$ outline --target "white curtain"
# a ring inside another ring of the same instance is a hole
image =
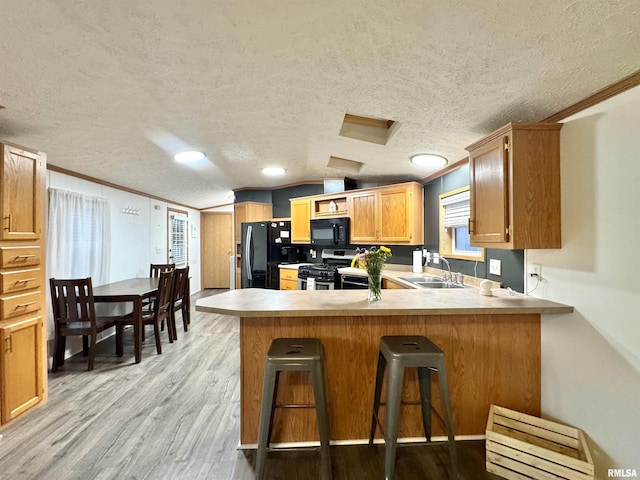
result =
[[[49,188],[49,201],[47,247],[47,278],[81,278],[92,277],[92,282],[95,287],[109,282],[110,267],[110,241],[111,233],[109,199],[85,195],[79,193]],[[49,339],[53,338],[54,329],[51,312],[49,313]]]

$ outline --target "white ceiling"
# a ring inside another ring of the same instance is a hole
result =
[[[80,0],[0,0],[0,106],[0,139],[45,151],[51,164],[199,209],[231,201],[230,188],[265,187],[336,177],[398,181],[424,178],[436,172],[412,166],[407,157],[416,152],[438,152],[455,162],[465,157],[464,147],[509,121],[537,121],[640,69],[640,1],[474,0],[322,0],[192,0],[102,1]],[[385,147],[337,136],[346,113],[396,120],[401,125]],[[187,147],[205,151],[209,160],[192,168],[174,163],[170,155]],[[358,175],[325,166],[332,155],[365,163]],[[287,176],[276,179],[261,176],[260,167],[276,165],[287,167]]]

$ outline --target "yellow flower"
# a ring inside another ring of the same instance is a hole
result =
[[[385,246],[380,246],[379,249],[380,250],[385,253],[387,254],[391,253],[391,249]]]

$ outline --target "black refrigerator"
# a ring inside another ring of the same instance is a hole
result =
[[[241,288],[260,288],[279,289],[279,272],[278,265],[284,262],[285,258],[282,247],[290,244],[290,221],[265,221],[261,222],[248,222],[242,223]]]

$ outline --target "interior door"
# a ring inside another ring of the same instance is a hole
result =
[[[202,284],[202,288],[230,288],[230,259],[233,249],[233,224],[232,213],[203,213],[201,215],[201,234]]]

